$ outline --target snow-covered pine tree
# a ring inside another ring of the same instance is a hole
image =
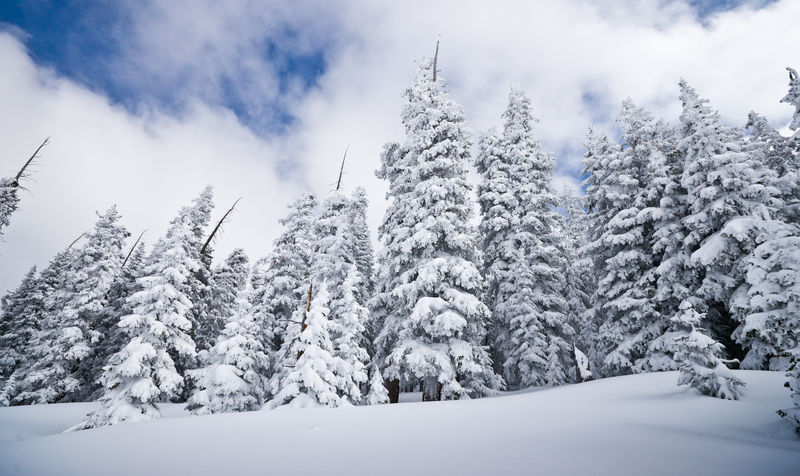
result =
[[[507,381],[525,386],[536,385],[557,385],[565,383],[567,371],[575,366],[572,347],[575,332],[568,322],[568,307],[564,295],[566,284],[564,274],[566,263],[562,248],[564,240],[561,218],[556,209],[557,201],[550,184],[555,166],[554,157],[543,152],[532,131],[534,120],[529,99],[520,89],[511,89],[508,106],[503,115],[504,127],[500,144],[504,160],[508,163],[517,205],[513,212],[518,221],[511,231],[511,240],[503,246],[517,248],[520,255],[514,256],[508,263],[508,275],[502,286],[508,288],[506,292],[505,317],[509,333],[504,372]]]
[[[213,320],[210,308],[213,304],[212,289],[212,250],[209,245],[203,253],[201,250],[206,240],[206,233],[214,207],[213,196],[213,189],[209,184],[191,204],[180,211],[179,219],[188,219],[191,232],[185,239],[185,245],[186,253],[190,255],[194,261],[198,262],[202,265],[193,272],[192,276],[184,285],[184,289],[192,304],[190,311],[189,318],[192,324],[190,335],[194,340],[198,350],[207,349],[211,346],[210,340],[216,337],[217,333],[204,333],[203,330],[215,327],[208,322]],[[195,367],[197,362],[186,356],[176,356],[176,365],[182,375],[187,370]]]
[[[373,294],[375,284],[374,255],[369,228],[367,221],[367,211],[369,202],[366,192],[363,187],[357,187],[352,193],[350,199],[351,233],[353,237],[352,249],[351,253],[358,272],[359,281],[358,290],[358,296],[359,302],[366,303]]]
[[[0,180],[0,236],[2,236],[4,230],[10,223],[10,217],[16,210],[19,204],[20,199],[19,194],[19,188],[15,180],[10,177],[2,177]]]
[[[201,327],[195,332],[196,340],[201,340],[212,347],[230,318],[237,310],[239,306],[238,300],[240,295],[246,288],[249,275],[249,260],[243,249],[235,248],[224,262],[213,269],[207,292],[205,319],[199,323]]]
[[[790,351],[791,359],[787,374],[788,380],[787,385],[790,389],[793,403],[791,408],[779,410],[778,414],[793,425],[800,435],[800,334],[800,322],[798,322],[798,310],[800,306],[798,302],[798,260],[800,260],[796,235],[789,238],[790,243],[763,244],[756,249],[754,255],[769,264],[770,259],[763,259],[764,255],[770,258],[775,258],[775,262],[780,264],[780,268],[765,276],[764,281],[767,286],[775,286],[761,293],[752,293],[758,298],[763,299],[763,304],[779,308],[784,305],[789,318],[793,319],[793,323],[787,325],[788,337],[793,340],[793,347]],[[796,154],[800,154],[800,77],[795,70],[788,68],[790,75],[790,92],[781,100],[794,106],[795,111],[790,128],[795,130],[794,137],[797,150]],[[778,294],[779,298],[774,300],[764,299],[773,293]],[[769,246],[763,255],[761,246]],[[786,347],[790,346],[790,342],[782,342]]]
[[[371,368],[371,375],[369,383],[369,389],[367,394],[365,397],[365,405],[374,405],[390,403],[389,395],[382,376],[379,369],[374,364]]]
[[[20,185],[20,181],[27,176],[27,172],[28,168],[37,157],[42,148],[47,144],[49,139],[45,139],[45,141],[41,144],[14,177],[0,177],[0,237],[2,237],[4,230],[10,223],[10,216],[17,210],[20,200],[19,193],[21,189]]]
[[[130,339],[120,351],[111,356],[100,380],[105,390],[100,400],[101,408],[91,414],[87,420],[72,429],[82,429],[157,418],[161,415],[156,403],[178,396],[184,381],[175,364],[174,355],[185,356],[187,362],[195,359],[195,345],[190,335],[192,323],[188,318],[192,304],[187,294],[190,281],[201,266],[198,253],[194,252],[196,221],[190,208],[183,208],[171,223],[166,235],[157,242],[137,282],[140,289],[127,299],[133,313],[123,317],[119,324]]]
[[[348,399],[339,395],[339,376],[348,364],[333,355],[333,346],[329,333],[330,322],[327,318],[329,298],[326,284],[322,283],[318,288],[308,310],[304,309],[295,313],[295,317],[302,319],[302,324],[294,323],[289,327],[295,328],[288,334],[297,337],[286,341],[283,347],[288,361],[294,364],[284,372],[274,390],[276,396],[266,404],[267,408],[273,409],[284,406],[295,408],[324,406],[335,407],[350,405]]]
[[[797,71],[790,67],[786,67],[789,74],[790,83],[789,84],[789,92],[780,101],[795,107],[793,118],[789,126],[789,128],[795,131],[794,138],[800,138],[800,75],[798,75]]]
[[[32,267],[27,273],[18,287],[4,296],[0,302],[2,313],[0,317],[0,406],[8,406],[15,392],[15,382],[19,375],[11,379],[17,369],[26,366],[31,366],[29,360],[31,356],[29,350],[39,330],[41,316],[43,308],[43,297],[39,283],[36,268]]]
[[[651,164],[660,158],[662,152],[655,142],[654,122],[651,116],[629,99],[623,102],[622,111],[618,120],[622,127],[622,146],[604,160],[602,171],[586,168],[589,173],[598,172],[604,179],[595,181],[590,175],[587,191],[591,201],[604,206],[591,209],[593,223],[600,227],[597,238],[591,245],[599,271],[597,285],[593,298],[593,315],[602,317],[597,342],[599,354],[604,355],[601,371],[604,376],[625,374],[634,371],[637,359],[643,357],[649,341],[661,333],[652,331],[651,326],[659,317],[654,301],[656,279],[655,270],[656,264],[651,247],[653,226],[648,214],[642,213],[658,198],[645,195]]]
[[[48,352],[51,337],[56,333],[53,320],[47,317],[54,315],[61,303],[56,297],[56,292],[65,286],[74,257],[73,243],[55,256],[37,278],[33,292],[34,299],[31,303],[30,315],[36,323],[35,331],[32,335],[25,351],[26,360],[18,364],[6,382],[0,399],[12,405],[23,405],[41,403],[48,403],[46,396],[36,390],[45,384],[36,377],[43,374],[32,375],[32,368],[40,359],[44,359]],[[59,298],[63,297],[63,293],[59,293]]]
[[[265,376],[269,365],[269,361],[258,338],[258,329],[251,313],[249,303],[245,297],[244,289],[238,292],[237,306],[232,310],[228,321],[221,333],[215,340],[215,344],[210,350],[201,352],[203,367],[189,372],[195,384],[194,389],[188,401],[187,407],[193,414],[208,414],[226,412],[252,411],[260,409],[264,402],[266,386]]]
[[[352,204],[342,191],[335,191],[322,203],[320,215],[315,224],[314,235],[318,237],[310,277],[311,282],[318,284],[325,282],[327,287],[329,332],[333,345],[333,355],[347,363],[346,373],[336,372],[340,394],[352,404],[359,404],[362,399],[361,387],[368,382],[366,367],[370,359],[363,344],[365,325],[368,315],[368,310],[360,300],[361,291],[359,287],[362,278],[355,259],[353,243],[356,239],[352,225]]]
[[[743,148],[743,138],[740,132],[722,125],[718,114],[684,81],[680,81],[682,107],[680,149],[686,160],[681,184],[687,191],[689,213],[684,219],[684,228],[688,231],[684,243],[690,266],[699,278],[699,285],[690,290],[690,295],[696,298],[694,305],[697,312],[705,314],[710,335],[726,347],[727,356],[740,359],[744,356],[741,348],[731,338],[736,325],[731,308],[737,298],[734,293],[745,281],[745,261],[756,246],[758,234],[780,204],[779,191],[768,184],[773,183],[773,173],[762,164],[756,162]]]
[[[741,287],[737,312],[742,322],[733,335],[748,351],[741,364],[741,368],[761,370],[786,370],[789,366],[793,351],[800,346],[800,228],[795,225],[772,220],[765,224],[761,236],[766,238],[746,259],[746,284]]]
[[[279,221],[285,229],[275,241],[271,254],[259,262],[253,275],[251,301],[253,315],[261,331],[261,339],[267,353],[276,352],[284,343],[287,324],[295,311],[301,307],[310,284],[309,278],[315,240],[313,231],[315,219],[314,215],[317,203],[314,194],[306,194],[289,205],[289,214]]]
[[[738,399],[744,383],[733,375],[731,371],[719,358],[724,348],[721,344],[703,332],[702,325],[703,317],[695,308],[695,300],[690,298],[682,302],[679,313],[671,318],[675,349],[674,352],[675,358],[680,364],[680,370],[678,385],[689,385],[706,395],[727,399]]]
[[[747,152],[752,156],[752,160],[765,165],[770,169],[775,172],[773,186],[779,190],[781,199],[784,205],[776,210],[776,217],[785,222],[800,223],[800,155],[795,150],[796,146],[800,153],[800,142],[783,136],[769,124],[766,118],[752,111],[748,116],[747,126],[751,132],[746,147]]]
[[[387,355],[393,348],[396,343],[403,315],[395,306],[396,298],[391,294],[400,283],[401,272],[408,266],[408,256],[404,253],[401,243],[409,237],[410,229],[403,224],[406,210],[401,206],[402,202],[412,191],[411,169],[408,165],[412,158],[404,153],[398,143],[386,143],[381,154],[381,166],[376,172],[377,177],[388,181],[389,189],[385,198],[396,204],[387,208],[382,222],[379,228],[379,236],[382,246],[378,249],[375,292],[369,302],[370,316],[366,328],[373,345],[373,366],[379,370],[385,368]],[[387,389],[391,403],[397,403],[400,390],[400,378],[391,378],[386,380]]]
[[[503,372],[503,364],[510,353],[509,331],[510,321],[513,316],[509,301],[510,294],[516,292],[519,288],[515,282],[515,275],[511,268],[525,260],[525,256],[516,240],[515,230],[519,227],[518,211],[520,198],[516,195],[517,183],[525,177],[515,177],[511,157],[504,153],[501,134],[493,129],[481,136],[478,145],[478,154],[475,161],[477,171],[482,177],[477,189],[478,203],[480,207],[481,219],[479,226],[480,245],[483,259],[483,273],[487,283],[483,300],[491,311],[490,346],[495,367],[498,372]]]
[[[566,260],[565,275],[566,286],[565,291],[570,326],[575,330],[574,344],[583,351],[588,351],[592,345],[591,328],[587,311],[591,306],[591,298],[594,288],[594,284],[590,258],[586,252],[586,247],[588,243],[588,217],[585,197],[577,193],[573,188],[565,186],[558,197],[559,207],[562,211],[563,215],[564,240],[561,246]]]
[[[610,141],[606,135],[591,127],[588,131],[585,146],[587,151],[583,158],[584,168],[581,175],[587,176],[582,184],[585,189],[585,200],[587,211],[588,234],[585,252],[591,263],[593,290],[591,297],[591,305],[587,310],[585,321],[587,326],[583,333],[588,345],[588,355],[593,375],[603,377],[603,362],[606,355],[603,348],[600,344],[599,331],[606,319],[602,309],[602,297],[597,294],[597,284],[605,265],[606,252],[600,244],[604,228],[614,215],[616,208],[608,193],[612,179],[609,175],[612,170],[607,166],[619,152],[619,147]]]
[[[97,371],[92,365],[94,348],[103,336],[94,328],[100,324],[101,314],[108,302],[108,295],[120,269],[124,257],[123,253],[124,241],[130,235],[121,223],[116,207],[112,207],[100,215],[92,231],[88,233],[84,244],[74,251],[63,286],[55,291],[53,299],[57,303],[46,317],[46,334],[42,336],[42,346],[35,362],[26,377],[28,391],[35,393],[39,402],[80,401],[87,398],[95,390]]]
[[[131,251],[128,258],[114,282],[108,294],[108,303],[100,314],[95,330],[102,336],[95,346],[92,357],[93,361],[90,365],[98,376],[93,380],[98,381],[105,365],[111,356],[123,348],[129,339],[124,330],[118,325],[122,317],[133,313],[127,298],[141,289],[136,280],[142,275],[146,254],[146,247],[144,243],[139,243]],[[103,391],[102,387],[97,387],[95,393],[89,396],[89,400],[98,400],[102,395]]]
[[[419,67],[415,81],[406,92],[407,101],[401,117],[407,134],[405,144],[384,154],[384,167],[379,174],[389,176],[391,200],[384,224],[397,221],[402,225],[392,230],[382,227],[382,243],[390,248],[380,266],[388,266],[378,296],[384,328],[378,338],[378,345],[389,345],[377,352],[384,364],[383,376],[391,381],[397,379],[402,384],[421,384],[424,400],[454,399],[485,395],[502,386],[502,380],[494,373],[487,349],[483,345],[490,310],[478,299],[484,282],[477,266],[476,231],[470,223],[473,210],[466,167],[469,156],[469,134],[462,109],[449,99],[444,91],[442,78],[434,79],[434,63],[425,58]],[[398,163],[394,153],[401,152],[403,156]]]

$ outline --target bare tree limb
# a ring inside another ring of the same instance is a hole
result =
[[[67,250],[71,249],[76,243],[88,233],[88,230],[83,232],[74,240],[73,240],[67,248]]]
[[[438,52],[439,54],[439,40],[437,40],[434,58],[433,65],[433,72],[432,79],[433,77],[433,82],[436,82],[437,78]]]
[[[242,198],[238,198],[226,213],[222,217],[214,228],[206,241],[202,246],[200,250],[200,254],[204,254],[207,248],[212,241],[215,236],[221,229],[221,228],[225,223],[229,216],[234,210],[236,206]]]
[[[337,192],[340,188],[342,180],[343,173],[345,162],[346,157],[349,149],[349,145],[348,145],[344,153],[342,160],[339,174],[336,188]]]
[[[146,232],[148,230],[143,230],[131,248],[123,262],[121,266],[123,269],[135,249]]]
[[[38,155],[41,150],[44,146],[48,144],[50,138],[48,136],[39,146],[22,167],[18,172],[15,177],[13,183],[15,187],[19,186],[19,182],[22,177],[23,179],[26,170]]]

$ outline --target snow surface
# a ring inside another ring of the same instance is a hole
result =
[[[371,475],[446,474],[672,475],[677,474],[729,475],[733,474],[796,475],[800,464],[800,441],[774,411],[791,406],[783,372],[735,371],[748,384],[741,401],[729,401],[702,396],[692,389],[676,387],[677,371],[619,377],[531,392],[517,392],[480,400],[321,409],[296,409],[186,417],[180,405],[162,405],[165,419],[62,434],[62,430],[80,421],[96,404],[63,404],[0,408],[0,475],[106,475],[180,474],[203,475],[236,474],[367,474]]]

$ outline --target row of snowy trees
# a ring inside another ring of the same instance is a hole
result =
[[[376,264],[366,220],[367,197],[361,188],[348,196],[338,189],[320,201],[308,194],[293,202],[271,254],[251,265],[240,248],[214,268],[208,230],[214,203],[210,187],[179,213],[149,253],[143,244],[126,247],[127,232],[115,207],[100,215],[94,229],[55,256],[43,271],[31,270],[18,288],[4,297],[0,335],[0,402],[7,405],[100,399],[103,406],[76,429],[158,417],[158,402],[183,401],[197,414],[296,406],[337,406],[396,402],[401,390],[421,389],[424,400],[478,398],[509,386],[558,385],[581,380],[591,374],[600,377],[650,371],[681,369],[680,382],[722,398],[737,398],[741,384],[727,368],[738,359],[743,368],[790,370],[795,401],[800,404],[798,332],[800,305],[800,136],[783,137],[756,113],[749,116],[748,132],[722,124],[717,113],[684,82],[680,84],[683,111],[675,127],[628,101],[623,102],[618,141],[591,129],[587,140],[585,196],[551,189],[555,161],[536,140],[531,102],[521,90],[512,89],[500,129],[482,134],[472,161],[470,135],[462,109],[448,97],[434,59],[422,60],[402,111],[405,140],[385,145],[377,175],[390,185]],[[792,70],[790,92],[783,100],[797,108],[791,128],[800,130],[800,81]],[[4,227],[19,198],[0,201]],[[467,180],[471,164],[482,177],[476,191]],[[781,413],[800,425],[797,406]]]
[[[751,113],[745,130],[724,125],[715,110],[684,81],[679,83],[683,110],[675,128],[627,100],[618,119],[621,131],[619,142],[590,130],[585,161],[588,235],[584,252],[595,272],[591,298],[580,333],[591,340],[586,341],[596,376],[609,376],[635,372],[681,369],[680,381],[713,396],[736,399],[743,384],[731,374],[726,364],[737,362],[745,369],[791,370],[795,399],[800,321],[800,153],[800,136],[784,137],[771,127],[764,117]],[[796,72],[790,69],[790,93],[782,100],[797,108],[791,128],[800,128],[800,85]],[[797,421],[796,410],[783,413]]]

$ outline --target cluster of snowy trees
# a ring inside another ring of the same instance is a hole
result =
[[[686,82],[679,83],[683,110],[676,126],[655,117],[629,100],[623,102],[617,138],[590,129],[586,145],[584,195],[552,189],[555,157],[544,152],[534,134],[531,102],[522,90],[512,88],[500,128],[481,134],[475,157],[463,109],[448,97],[435,58],[421,61],[401,114],[406,138],[385,145],[377,175],[388,182],[388,207],[379,231],[380,250],[374,255],[366,219],[367,197],[360,187],[349,195],[338,189],[320,200],[310,193],[293,202],[270,255],[251,264],[240,248],[215,267],[209,230],[214,203],[210,186],[178,213],[150,251],[141,243],[126,247],[129,234],[114,206],[99,216],[94,228],[55,256],[44,270],[31,269],[17,289],[3,298],[0,325],[0,405],[99,400],[103,405],[76,429],[159,417],[158,402],[180,401],[197,414],[290,407],[363,405],[396,402],[401,390],[420,390],[425,401],[487,396],[507,387],[553,385],[638,372],[680,370],[680,381],[716,397],[736,399],[743,384],[728,368],[787,370],[796,406],[779,412],[800,427],[800,79],[790,69],[790,93],[782,100],[796,107],[793,138],[779,134],[764,118],[752,112],[745,128],[730,127]],[[0,180],[0,234],[17,204],[18,178]],[[473,164],[482,178],[474,190],[467,177]]]

